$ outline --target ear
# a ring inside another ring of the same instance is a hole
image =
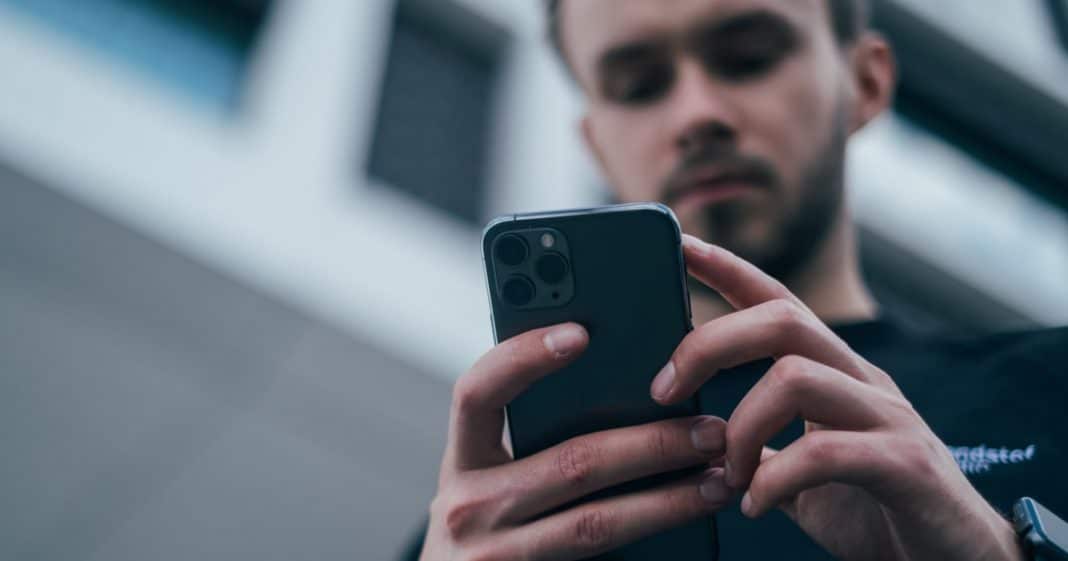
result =
[[[886,39],[877,33],[869,31],[858,38],[851,57],[851,67],[854,92],[852,119],[850,132],[856,132],[889,108],[892,103],[897,79],[896,61],[891,48]]]

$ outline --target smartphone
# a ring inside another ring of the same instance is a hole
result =
[[[590,345],[580,357],[560,371],[543,378],[507,406],[507,425],[515,458],[519,459],[583,434],[700,413],[697,398],[671,406],[658,405],[650,396],[650,383],[692,327],[679,224],[670,209],[657,203],[641,203],[562,211],[513,215],[495,219],[484,230],[482,245],[495,341],[499,342],[529,330],[570,321],[583,325],[590,334]],[[705,561],[718,559],[718,545],[714,518],[710,516],[644,539],[597,558],[630,561],[662,559]],[[661,483],[680,474],[669,474],[630,483],[584,499],[626,492]]]

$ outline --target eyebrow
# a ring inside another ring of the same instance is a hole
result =
[[[734,14],[721,18],[699,23],[684,33],[685,43],[692,43],[695,39],[718,35],[728,36],[743,33],[750,30],[771,29],[789,34],[794,38],[798,35],[796,26],[781,14],[762,8]],[[634,40],[609,47],[598,57],[596,65],[599,74],[603,75],[607,71],[648,57],[661,52],[672,43],[670,36],[653,36]]]
[[[698,36],[705,36],[710,34],[719,35],[728,35],[746,32],[752,30],[768,29],[795,34],[797,33],[797,27],[786,17],[781,14],[765,9],[756,9],[734,15],[730,17],[704,25],[698,25],[696,30]]]

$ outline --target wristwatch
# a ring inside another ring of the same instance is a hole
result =
[[[1034,561],[1068,561],[1068,524],[1029,496],[1018,500],[1013,506],[1013,524],[1027,559]]]

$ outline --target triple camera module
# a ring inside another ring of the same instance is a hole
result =
[[[492,253],[498,294],[503,301],[516,308],[543,308],[563,305],[572,299],[574,288],[567,241],[558,231],[551,229],[535,229],[525,231],[504,233],[494,240]]]

